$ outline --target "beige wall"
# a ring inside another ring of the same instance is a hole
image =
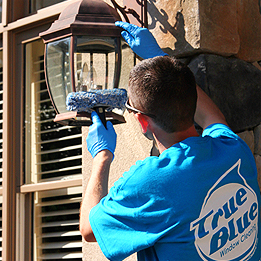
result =
[[[114,126],[117,134],[117,144],[115,152],[115,156],[111,167],[109,183],[110,188],[116,180],[121,177],[123,173],[129,169],[137,160],[141,160],[145,158],[150,155],[150,151],[152,147],[152,142],[145,138],[141,131],[140,127],[135,119],[132,114],[125,112],[124,116],[127,122],[124,124]],[[86,142],[86,138],[88,133],[88,128],[84,126],[83,131],[83,177],[84,191],[90,174],[91,170],[92,159],[90,154],[87,150]],[[84,242],[84,261],[98,261],[107,260],[102,253],[97,243],[88,243]],[[128,258],[127,260],[136,260],[136,254],[132,255],[134,256]]]

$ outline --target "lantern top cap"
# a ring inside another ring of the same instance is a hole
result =
[[[106,15],[112,11],[112,10],[111,9],[115,10],[116,9],[111,8],[110,10],[110,6],[102,0],[79,0],[66,7],[61,13],[60,16],[60,18],[65,15],[69,15],[82,14],[84,15],[90,13],[99,15],[104,14]]]
[[[71,4],[64,9],[59,16],[58,20],[54,21],[50,28],[47,31],[40,33],[40,35],[46,43],[56,38],[59,38],[71,35],[88,35],[111,36],[119,36],[121,31],[119,27],[115,26],[115,21],[120,21],[121,19],[119,15],[115,9],[106,3],[102,0],[81,0]]]

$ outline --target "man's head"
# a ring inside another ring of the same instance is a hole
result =
[[[134,107],[148,114],[155,115],[152,119],[160,128],[169,133],[185,130],[193,125],[194,115],[196,107],[197,96],[195,79],[193,74],[187,66],[176,60],[167,56],[163,57],[157,57],[145,60],[144,60],[133,68],[130,74],[129,83],[129,97],[133,106]]]

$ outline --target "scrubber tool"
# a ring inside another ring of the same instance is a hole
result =
[[[72,111],[82,112],[86,112],[90,113],[94,110],[96,111],[104,125],[106,128],[106,113],[111,111],[115,109],[124,110],[125,108],[125,103],[127,99],[127,91],[124,89],[113,88],[115,89],[96,90],[94,89],[89,91],[75,92],[68,94],[66,101],[67,110]]]

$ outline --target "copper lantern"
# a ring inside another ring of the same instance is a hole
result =
[[[47,86],[49,94],[57,115],[54,120],[67,125],[90,125],[90,114],[86,112],[68,112],[66,109],[66,97],[70,92],[85,91],[89,88],[104,89],[118,88],[121,70],[122,52],[121,34],[121,29],[114,24],[116,20],[121,20],[116,10],[101,0],[81,0],[70,5],[61,13],[58,19],[51,26],[48,30],[40,34],[44,41],[45,45],[45,70]],[[125,122],[123,116],[114,112],[110,112],[105,116],[115,124]]]

